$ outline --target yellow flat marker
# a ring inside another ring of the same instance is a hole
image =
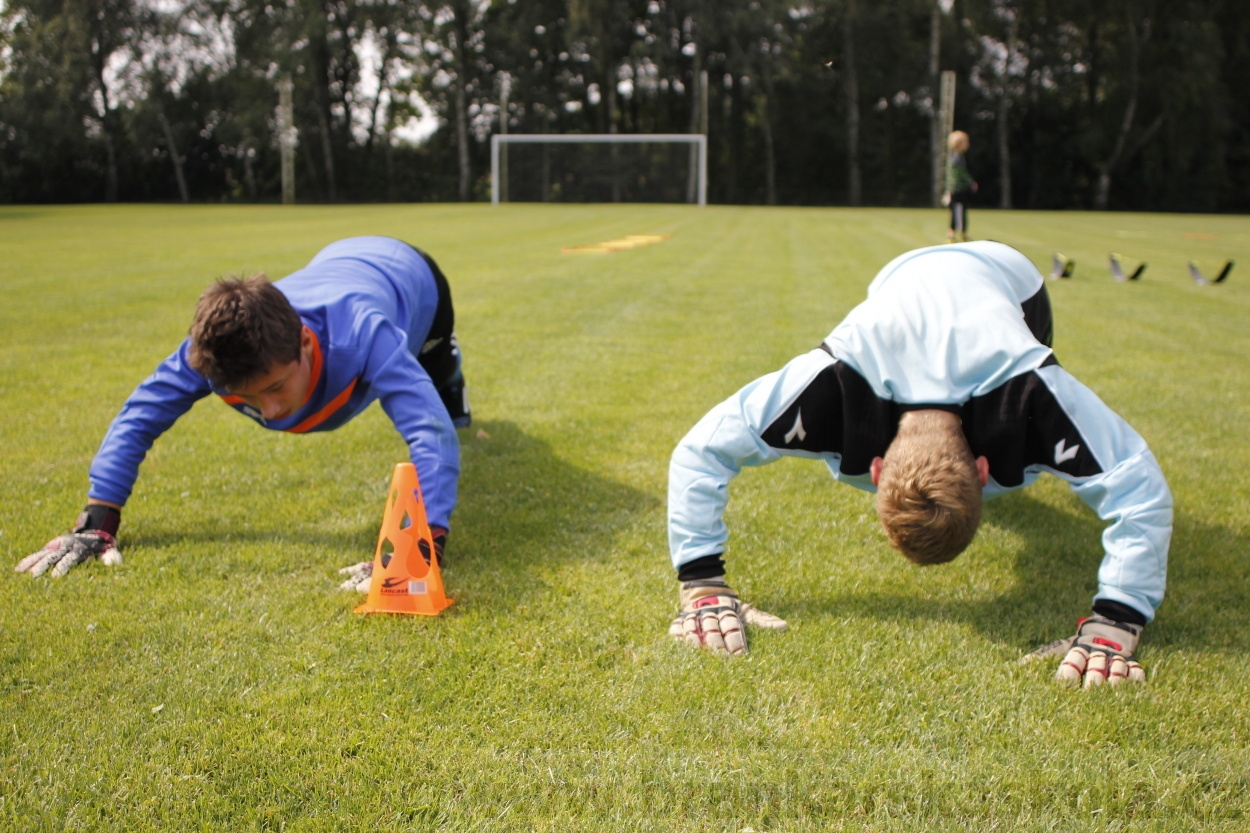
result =
[[[631,235],[621,238],[589,245],[565,247],[561,249],[562,254],[605,254],[623,250],[631,249],[664,241],[671,236],[667,234],[662,235]]]

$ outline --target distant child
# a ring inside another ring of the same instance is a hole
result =
[[[87,505],[72,529],[18,564],[17,569],[38,576],[49,570],[54,576],[98,555],[104,563],[120,563],[115,541],[122,511],[137,478],[140,464],[153,443],[199,400],[212,394],[264,428],[298,434],[332,430],[344,425],[377,399],[406,443],[420,479],[430,526],[440,558],[456,499],[460,448],[455,429],[470,425],[449,285],[433,259],[406,243],[387,237],[359,237],[337,241],[319,252],[306,267],[273,284],[264,275],[218,281],[200,296],[187,339],[129,396],[105,436],[91,466]],[[357,589],[368,589],[368,564],[356,565],[349,583]]]
[[[951,222],[948,234],[948,242],[954,242],[957,232],[960,240],[965,242],[969,239],[967,233],[968,223],[967,208],[971,195],[978,190],[978,183],[973,179],[968,170],[965,155],[970,145],[968,133],[957,130],[951,133],[948,139],[948,145],[950,152],[946,169],[946,191],[943,197],[943,205],[949,205],[951,212]]]

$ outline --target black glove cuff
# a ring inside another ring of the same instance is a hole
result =
[[[89,504],[77,518],[73,532],[78,533],[91,530],[100,530],[115,538],[120,525],[120,510],[100,504]]]
[[[725,575],[725,569],[722,552],[716,554],[700,557],[684,564],[679,568],[678,577],[679,582],[685,582],[710,578]]]
[[[1107,599],[1096,599],[1093,605],[1093,611],[1102,616],[1116,621],[1144,627],[1147,623],[1146,617],[1139,611],[1129,606],[1119,602]]]

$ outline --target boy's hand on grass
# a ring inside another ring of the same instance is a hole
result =
[[[122,564],[122,558],[116,543],[116,536],[120,523],[120,510],[117,506],[91,502],[78,517],[72,532],[53,539],[43,549],[24,558],[15,566],[17,572],[27,572],[33,577],[39,577],[50,569],[55,577],[63,576],[75,566],[97,556],[106,565],[114,566]]]
[[[371,586],[373,566],[373,560],[360,562],[338,570],[339,574],[349,577],[340,584],[340,590],[368,593]],[[440,568],[443,564],[443,554],[446,544],[447,530],[437,527],[431,528],[436,557]]]
[[[75,566],[97,556],[106,565],[114,566],[122,563],[122,559],[113,536],[102,530],[91,530],[58,536],[51,541],[41,550],[22,559],[14,569],[19,572],[27,572],[33,577],[38,577],[50,570],[54,577],[62,576]]]
[[[748,651],[744,624],[782,631],[788,627],[787,622],[740,600],[722,577],[683,582],[680,587],[681,610],[669,628],[669,634],[679,640],[723,655],[745,655]]]
[[[1106,683],[1116,685],[1126,680],[1133,682],[1146,682],[1144,668],[1135,660],[1134,655],[1142,630],[1142,626],[1117,621],[1099,615],[1078,619],[1076,635],[1054,642],[1040,648],[1022,658],[1021,663],[1062,654],[1063,659],[1055,676],[1056,680],[1072,684],[1083,682],[1084,688],[1088,689]]]
[[[338,574],[349,576],[340,585],[340,589],[346,591],[355,591],[361,593],[367,593],[370,589],[373,561],[364,561],[339,569]]]

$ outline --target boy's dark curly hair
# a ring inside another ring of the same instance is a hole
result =
[[[274,364],[287,364],[299,358],[302,321],[285,296],[262,273],[245,278],[230,277],[217,281],[202,294],[197,304],[190,332],[189,359],[191,366],[218,388],[231,389],[269,371]]]

